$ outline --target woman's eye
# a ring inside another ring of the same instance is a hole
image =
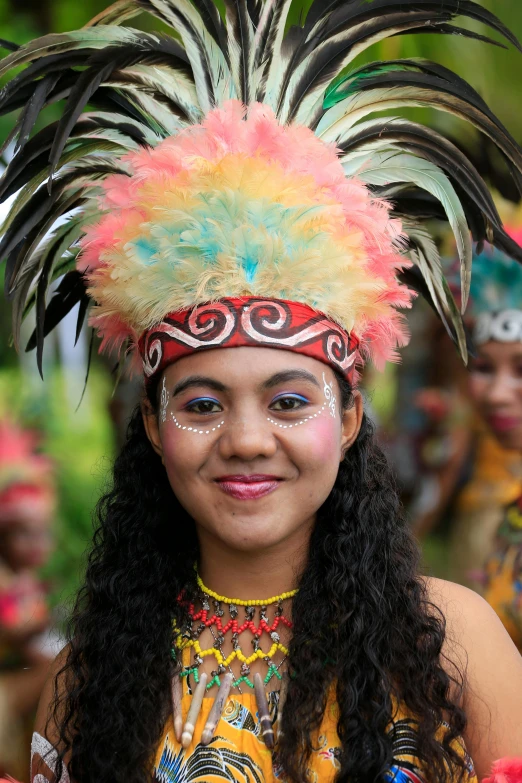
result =
[[[286,395],[275,399],[270,406],[271,410],[281,411],[283,412],[292,411],[300,409],[309,403],[307,399],[298,395]]]
[[[206,414],[211,414],[221,412],[223,409],[221,405],[217,400],[204,398],[192,401],[185,406],[185,410],[191,413]]]
[[[478,374],[492,374],[493,370],[492,366],[486,363],[482,362],[476,362],[471,366],[471,371]]]

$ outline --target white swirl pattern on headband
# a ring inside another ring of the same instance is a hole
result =
[[[473,334],[474,341],[478,345],[484,344],[490,341],[496,341],[505,343],[516,342],[522,342],[522,310],[513,309],[509,309],[495,313],[483,313],[477,316]]]

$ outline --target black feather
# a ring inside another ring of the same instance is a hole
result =
[[[444,108],[477,125],[482,132],[490,136],[514,165],[513,173],[516,177],[522,168],[522,151],[512,136],[471,87],[463,80],[457,77],[450,79],[451,72],[444,69],[447,77],[443,78],[433,74],[427,70],[428,64],[423,62],[423,70],[418,72],[407,70],[398,70],[385,71],[379,67],[382,63],[372,64],[350,74],[349,79],[357,79],[352,89],[359,94],[372,90],[382,91],[388,89],[391,97],[393,89],[408,88],[415,88],[417,102],[438,109]],[[348,85],[341,85],[338,95],[350,93]],[[374,73],[370,75],[371,66],[376,66]],[[431,68],[439,68],[432,63],[428,63]]]
[[[94,342],[95,334],[94,329],[91,329],[91,333],[90,337],[88,350],[87,355],[87,363],[86,370],[82,392],[76,411],[78,411],[80,407],[84,397],[87,387],[88,379],[90,374],[90,370],[92,361]]]
[[[86,291],[86,287],[84,279],[81,273],[76,270],[72,270],[65,275],[57,288],[48,304],[46,309],[43,327],[43,333],[46,337],[68,313],[80,302]],[[36,328],[32,334],[27,344],[26,349],[27,352],[33,350],[37,345]]]
[[[88,311],[91,304],[91,300],[88,294],[86,292],[81,298],[79,307],[76,327],[75,340],[75,346],[79,339],[85,320]]]
[[[238,45],[240,54],[240,98],[246,106],[251,102],[250,90],[250,75],[249,62],[251,51],[251,37],[248,35],[252,25],[249,17],[245,0],[224,0],[227,18],[227,26]]]
[[[441,319],[446,331],[455,345],[458,346],[458,339],[455,331],[451,324],[442,312],[438,311],[428,287],[418,267],[414,266],[399,272],[398,277],[401,282],[409,288],[421,295],[435,313],[437,317]],[[461,326],[465,335],[467,350],[469,355],[474,356],[474,347],[470,332],[465,323],[461,321]]]
[[[301,102],[311,89],[316,89],[322,85],[327,86],[338,73],[342,66],[345,55],[357,45],[369,40],[378,33],[393,28],[400,28],[404,30],[421,32],[423,28],[432,19],[432,14],[428,12],[410,12],[402,14],[398,13],[391,17],[372,17],[356,27],[351,36],[344,35],[338,40],[331,40],[330,44],[321,48],[313,41],[305,44],[305,52],[301,52],[300,60],[309,53],[310,61],[307,68],[294,88],[288,114],[288,121],[294,119]],[[282,105],[291,74],[288,68],[286,81],[283,85],[280,98],[279,109]],[[441,22],[450,19],[452,15],[440,13]],[[347,24],[348,30],[351,25]]]
[[[90,58],[88,69],[80,74],[74,87],[71,91],[64,111],[58,125],[50,156],[50,175],[51,177],[66,143],[67,139],[88,102],[99,87],[106,80],[116,71],[137,63],[150,53],[146,47],[151,45],[151,37],[144,34],[141,45],[131,46],[118,46],[108,47],[98,54]],[[176,52],[180,46],[170,38],[169,44],[175,45]],[[161,41],[165,42],[167,38],[163,37]]]
[[[17,284],[17,277],[26,256],[31,254],[36,245],[53,225],[55,221],[85,203],[85,198],[81,197],[78,191],[71,193],[54,193],[50,195],[42,187],[21,210],[14,220],[13,224],[0,243],[0,258],[7,256],[6,261],[5,279],[6,295],[11,298]],[[15,258],[12,252],[22,240],[23,245],[21,250]]]
[[[376,120],[371,128],[362,128],[360,132],[353,135],[345,144],[339,143],[340,150],[353,152],[360,146],[375,140],[386,141],[399,145],[401,149],[423,157],[439,166],[448,176],[454,185],[460,185],[463,189],[476,203],[489,220],[501,226],[501,220],[492,197],[481,176],[462,151],[444,137],[423,126],[405,122],[397,123]]]
[[[497,32],[514,46],[522,51],[520,43],[515,35],[492,13],[477,3],[467,0],[401,0],[372,0],[371,5],[364,0],[341,0],[340,2],[328,3],[329,6],[336,5],[328,19],[326,33],[331,34],[348,20],[358,24],[373,17],[379,16],[385,17],[397,12],[404,13],[413,13],[420,10],[430,12],[432,24],[444,21],[443,17],[449,13],[451,20],[461,16],[476,20]],[[312,12],[315,5],[319,7],[323,4],[323,0],[315,0],[310,10],[306,21],[307,25],[314,18]]]
[[[12,52],[14,52],[21,48],[20,47],[19,45],[15,43],[2,38],[0,38],[0,47],[8,50]]]
[[[216,5],[213,0],[191,0],[193,4],[198,11],[207,30],[219,44],[222,51],[228,59],[228,44],[227,37],[224,25]]]
[[[49,95],[56,87],[60,79],[60,74],[53,74],[43,78],[37,83],[29,101],[24,108],[22,115],[20,129],[15,149],[15,153],[24,147],[28,140],[31,132],[41,111],[46,104]]]

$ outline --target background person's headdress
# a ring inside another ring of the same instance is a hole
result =
[[[2,419],[0,423],[0,528],[3,524],[15,522],[19,519],[49,513],[53,510],[55,499],[55,491],[52,472],[52,463],[48,458],[36,452],[37,438],[33,433],[23,429],[7,419]]]
[[[353,380],[356,360],[369,356],[382,363],[407,339],[397,308],[408,307],[414,291],[423,293],[434,306],[466,359],[466,343],[461,318],[443,275],[437,248],[424,224],[431,216],[446,218],[454,231],[461,264],[462,299],[465,306],[469,288],[473,242],[487,239],[522,260],[522,250],[507,236],[486,185],[464,154],[437,132],[395,116],[374,117],[375,112],[426,105],[468,120],[497,145],[519,187],[522,182],[522,151],[477,93],[454,73],[434,63],[413,59],[373,63],[347,71],[364,48],[387,37],[408,32],[453,33],[481,40],[489,39],[451,24],[459,14],[486,24],[521,49],[513,34],[492,14],[470,0],[313,0],[303,25],[286,30],[291,0],[224,0],[224,19],[212,0],[120,0],[80,31],[43,37],[15,50],[0,65],[0,75],[26,64],[0,93],[0,113],[22,108],[15,130],[16,153],[0,183],[0,198],[21,190],[4,225],[0,253],[6,260],[6,289],[13,302],[14,336],[18,345],[21,319],[34,304],[37,327],[28,347],[36,347],[40,366],[44,336],[79,302],[78,331],[93,300],[91,319],[107,345],[139,348],[149,378],[178,356],[217,345],[268,345],[302,351],[327,362]],[[174,30],[175,36],[143,32],[122,25],[145,10]],[[66,98],[61,120],[30,137],[35,121],[45,106]],[[48,303],[48,289],[57,278],[63,278]]]
[[[522,342],[522,266],[491,246],[487,246],[473,259],[473,274],[471,282],[469,306],[467,315],[472,324],[473,341],[477,346],[490,341],[505,342]],[[521,230],[512,230],[508,229],[510,235],[520,241]]]

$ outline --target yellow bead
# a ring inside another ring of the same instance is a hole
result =
[[[243,599],[230,598],[220,595],[206,587],[197,573],[197,583],[202,592],[203,592],[221,603],[234,604],[241,606],[257,606],[270,605],[293,597],[297,594],[298,590],[289,591],[282,594],[265,600],[257,599],[249,601],[241,600]]]

